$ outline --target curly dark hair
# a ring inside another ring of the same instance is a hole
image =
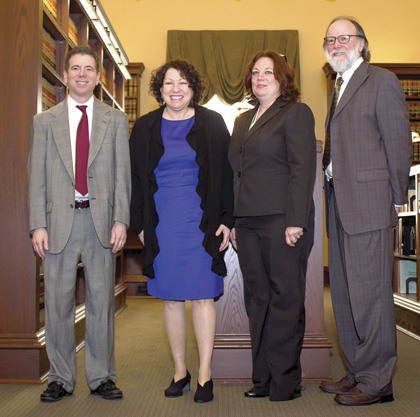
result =
[[[164,106],[165,104],[162,99],[161,94],[161,90],[165,76],[167,71],[172,68],[178,71],[183,78],[188,82],[189,86],[193,91],[193,96],[189,105],[189,107],[196,107],[201,101],[203,97],[205,89],[205,85],[203,79],[198,71],[193,65],[183,60],[175,60],[168,62],[153,71],[151,77],[149,85],[149,93],[154,96],[160,105],[160,106]]]
[[[258,103],[258,100],[252,91],[252,71],[255,64],[260,58],[270,58],[273,62],[273,70],[275,79],[279,82],[282,100],[288,101],[296,101],[300,95],[299,89],[296,83],[294,70],[289,66],[285,57],[276,52],[270,50],[266,50],[257,53],[251,60],[245,69],[244,82],[247,96],[250,97],[250,103],[254,104]]]

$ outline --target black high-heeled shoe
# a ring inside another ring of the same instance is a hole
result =
[[[174,398],[182,396],[184,390],[186,391],[190,390],[190,384],[191,376],[187,369],[187,375],[183,378],[175,382],[174,379],[172,381],[170,385],[164,392],[165,396],[168,398]]]
[[[210,380],[205,383],[202,387],[197,380],[197,390],[194,396],[194,402],[201,403],[206,403],[212,401],[214,397],[213,392],[213,382],[211,378]]]

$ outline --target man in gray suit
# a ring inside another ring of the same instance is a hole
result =
[[[84,267],[86,291],[85,309],[86,313],[85,348],[86,375],[91,393],[106,399],[122,399],[122,392],[115,386],[114,353],[114,295],[116,254],[126,242],[126,229],[129,222],[129,204],[131,189],[127,115],[95,99],[93,92],[100,79],[98,54],[89,47],[78,47],[70,51],[65,61],[64,79],[70,92],[67,99],[50,110],[34,116],[31,146],[28,163],[28,199],[29,223],[34,251],[43,259],[46,310],[45,317],[46,345],[50,366],[48,387],[41,395],[41,401],[53,402],[73,393],[76,377],[76,352],[74,328],[75,316],[75,288],[78,262],[82,262]],[[84,151],[79,147],[83,139],[85,147]]]
[[[333,95],[327,121],[327,135],[324,153],[325,188],[329,242],[329,266],[331,293],[338,334],[348,374],[338,382],[325,381],[319,386],[322,390],[336,394],[335,401],[344,405],[365,405],[393,400],[392,375],[397,358],[396,347],[396,328],[392,287],[393,229],[397,221],[397,207],[407,202],[408,176],[412,158],[412,146],[407,107],[400,83],[394,74],[388,71],[368,64],[370,57],[367,38],[361,26],[352,18],[340,17],[333,20],[327,30],[324,40],[324,50],[331,66],[337,72],[336,91]],[[339,102],[334,109],[335,97]]]

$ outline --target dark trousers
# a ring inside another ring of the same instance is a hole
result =
[[[314,225],[314,217],[312,212],[307,230],[294,247],[287,246],[285,238],[286,215],[275,215],[237,218],[235,226],[239,260],[244,280],[244,296],[247,313],[249,317],[251,339],[252,343],[253,379],[255,393],[269,394],[272,401],[283,401],[300,397],[301,371],[300,357],[305,329],[305,307],[304,309],[307,261],[313,241]]]
[[[392,286],[393,240],[391,228],[350,235],[346,233],[341,223],[333,189],[331,189],[329,205],[329,267],[331,294],[337,330],[344,359],[348,370],[347,377],[356,383],[358,389],[367,394],[383,396],[392,394],[392,375],[397,360],[396,341],[396,328]]]

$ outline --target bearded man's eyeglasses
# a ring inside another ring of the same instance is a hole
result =
[[[364,37],[359,35],[350,35],[344,34],[346,35],[340,35],[336,37],[334,36],[328,36],[324,38],[324,43],[327,45],[334,45],[337,39],[340,44],[346,44],[350,42],[351,37],[358,37],[364,39]]]

